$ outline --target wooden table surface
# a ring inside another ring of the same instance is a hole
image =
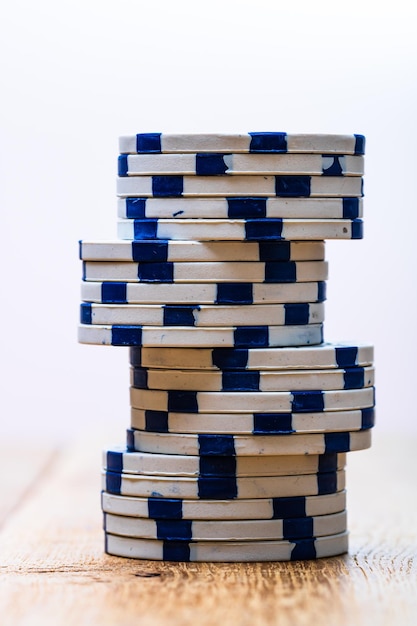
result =
[[[350,541],[349,555],[313,561],[283,563],[223,564],[164,563],[117,558],[104,555],[99,494],[100,484],[101,446],[93,442],[58,447],[18,442],[3,443],[1,451],[0,548],[0,626],[96,625],[105,626],[271,625],[400,626],[417,624],[417,437],[380,436],[376,431],[372,449],[348,455],[347,481]]]

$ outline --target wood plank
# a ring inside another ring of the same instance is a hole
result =
[[[417,620],[417,512],[414,479],[416,472],[415,439],[383,439],[376,435],[373,449],[349,455],[347,476],[351,538],[350,554],[342,557],[305,562],[248,564],[177,564],[129,560],[104,555],[99,500],[100,447],[91,443],[69,448],[57,457],[47,476],[43,477],[0,534],[0,550],[2,565],[0,571],[0,615],[5,626],[63,625],[67,626],[99,624],[104,626],[159,625],[163,626],[214,625],[218,624],[303,626],[309,624],[370,626],[414,625]]]

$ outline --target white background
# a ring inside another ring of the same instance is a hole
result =
[[[2,430],[35,441],[40,438],[67,439],[94,432],[112,431],[120,441],[129,422],[127,349],[77,345],[76,339],[81,271],[77,242],[81,238],[110,238],[116,235],[115,179],[118,135],[142,132],[264,131],[362,133],[367,137],[365,193],[365,240],[327,243],[327,256],[330,263],[325,339],[367,341],[376,345],[378,429],[417,431],[415,363],[416,341],[416,229],[417,67],[416,10],[413,2],[293,0],[287,8],[277,0],[212,0],[207,4],[193,0],[70,0],[14,0],[3,7],[0,27],[1,125],[1,379],[0,402]]]

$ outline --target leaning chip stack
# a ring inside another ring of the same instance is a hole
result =
[[[106,552],[115,556],[174,561],[280,561],[340,555],[348,550],[345,479],[346,452],[369,448],[374,420],[373,346],[323,341],[324,306],[328,268],[324,253],[324,239],[362,239],[362,181],[365,140],[362,135],[296,135],[276,132],[235,135],[190,135],[140,134],[120,139],[118,191],[118,240],[79,243],[83,268],[80,343],[130,346],[130,390],[131,420],[125,444],[104,451],[102,499]]]

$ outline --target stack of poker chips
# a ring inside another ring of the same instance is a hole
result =
[[[361,135],[292,135],[284,133],[252,133],[239,135],[180,135],[144,134],[120,138],[117,241],[79,242],[83,271],[80,342],[130,347],[131,421],[125,445],[104,451],[102,507],[104,513],[105,549],[109,554],[134,558],[179,561],[252,561],[307,559],[343,554],[348,548],[345,479],[346,452],[369,448],[374,420],[373,346],[323,342],[325,288],[328,269],[324,256],[324,239],[357,239],[362,237],[362,186],[364,139]]]

